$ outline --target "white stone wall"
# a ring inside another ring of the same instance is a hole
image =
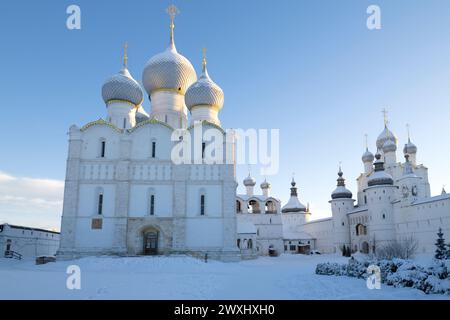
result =
[[[29,228],[13,228],[8,225],[4,225],[0,233],[0,258],[3,258],[7,248],[7,244],[10,243],[10,250],[21,254],[23,259],[33,259],[39,256],[54,256],[59,246],[60,236],[58,233],[48,232],[41,230],[37,230]]]
[[[303,225],[299,229],[300,232],[305,232],[311,235],[315,240],[315,249],[322,253],[335,253],[333,221],[331,217],[326,219],[316,220]]]

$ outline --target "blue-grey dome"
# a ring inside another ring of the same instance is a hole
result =
[[[362,156],[362,160],[364,163],[369,162],[371,162],[371,164],[374,160],[374,156],[367,148],[366,151]]]
[[[102,96],[105,103],[114,100],[121,100],[129,102],[135,105],[140,105],[143,101],[143,92],[138,82],[132,77],[127,68],[123,68],[119,73],[113,76],[107,80],[104,84],[102,88]]]
[[[246,178],[245,178],[243,182],[244,186],[255,186],[256,184],[256,180],[252,177],[250,175]]]
[[[405,146],[403,150],[404,154],[413,154],[417,153],[417,146],[410,141],[409,139],[408,142]]]
[[[271,187],[270,183],[266,182],[268,181],[266,180],[265,179],[263,183],[261,183],[260,188],[262,189],[266,189],[271,188]]]

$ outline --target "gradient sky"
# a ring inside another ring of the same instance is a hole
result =
[[[225,91],[225,105],[220,116],[224,128],[280,128],[281,167],[278,175],[268,178],[273,188],[272,193],[285,203],[289,196],[289,183],[293,171],[298,182],[300,200],[311,205],[313,219],[330,215],[328,200],[336,183],[338,164],[341,160],[348,187],[356,194],[356,178],[362,170],[361,156],[364,150],[364,133],[369,135],[370,148],[373,152],[376,138],[383,128],[382,107],[389,110],[390,128],[400,139],[398,159],[407,136],[406,123],[410,123],[412,140],[418,147],[418,161],[428,166],[432,194],[438,194],[445,183],[450,187],[449,152],[450,120],[450,0],[411,0],[281,1],[233,0],[229,1],[175,0],[181,12],[176,19],[175,39],[178,51],[187,57],[199,72],[201,64],[201,47],[208,47],[208,73]],[[165,9],[172,1],[60,1],[17,1],[0,2],[1,63],[0,91],[2,118],[0,130],[0,221],[58,229],[61,204],[61,192],[67,154],[67,131],[71,124],[81,125],[105,116],[106,112],[101,96],[101,86],[107,78],[120,70],[123,42],[129,42],[129,70],[140,81],[144,65],[149,58],[165,49],[168,43],[169,21]],[[80,5],[82,13],[82,29],[71,31],[66,28],[66,7],[71,4]],[[382,30],[371,31],[366,28],[366,9],[371,4],[380,5],[382,15]],[[246,165],[238,167],[239,192],[244,192],[241,182],[248,170]],[[252,168],[259,184],[264,179]],[[143,106],[149,111],[148,98]]]

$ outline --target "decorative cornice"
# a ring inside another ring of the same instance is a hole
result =
[[[224,135],[225,133],[224,129],[220,126],[212,122],[206,120],[202,120],[201,123],[202,125],[206,124],[211,125],[216,128],[220,130]],[[191,125],[186,129],[189,130],[193,129],[196,124],[193,124]]]
[[[123,130],[117,127],[111,123],[106,121],[105,120],[100,118],[100,119],[89,123],[83,126],[83,127],[79,130],[83,132],[92,127],[96,125],[104,125],[109,127],[119,133],[123,133]]]
[[[137,129],[146,125],[151,124],[159,124],[164,126],[173,131],[175,129],[166,123],[158,120],[154,118],[151,119],[147,120],[146,120],[139,123],[132,128],[128,130],[129,133],[133,132]]]
[[[200,107],[209,108],[213,109],[218,112],[224,107],[222,107],[216,104],[212,105],[204,104],[196,104],[198,105],[194,105],[189,108],[188,109],[192,112],[193,109]]]
[[[139,105],[135,105],[134,103],[124,100],[113,99],[115,100],[111,100],[107,101],[106,105],[109,106],[110,104],[117,103],[124,103],[129,105],[133,107],[134,108],[138,108]]]

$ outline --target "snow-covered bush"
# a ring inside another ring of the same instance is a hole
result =
[[[396,272],[388,274],[385,281],[386,285],[391,285],[395,287],[411,287],[416,288],[420,290],[425,291],[425,285],[424,283],[428,276],[428,274],[424,268],[409,261],[405,260],[395,259],[393,262],[397,268]]]
[[[428,271],[429,275],[433,275],[439,279],[445,279],[450,276],[448,267],[446,261],[435,259],[434,259],[432,264],[428,269]]]
[[[334,275],[339,276],[346,275],[346,265],[344,265],[336,263],[321,263],[316,266],[316,274],[321,275]]]
[[[389,260],[369,261],[371,260],[359,261],[353,258],[348,260],[348,264],[328,263],[322,263],[317,265],[315,274],[324,275],[344,276],[368,279],[367,268],[371,265],[377,265],[380,269],[382,282],[388,285],[396,287],[409,287],[418,289],[426,293],[450,294],[450,273],[447,265],[447,261],[439,260],[435,260],[431,266],[427,268],[417,264],[410,260],[400,259],[396,258]]]

